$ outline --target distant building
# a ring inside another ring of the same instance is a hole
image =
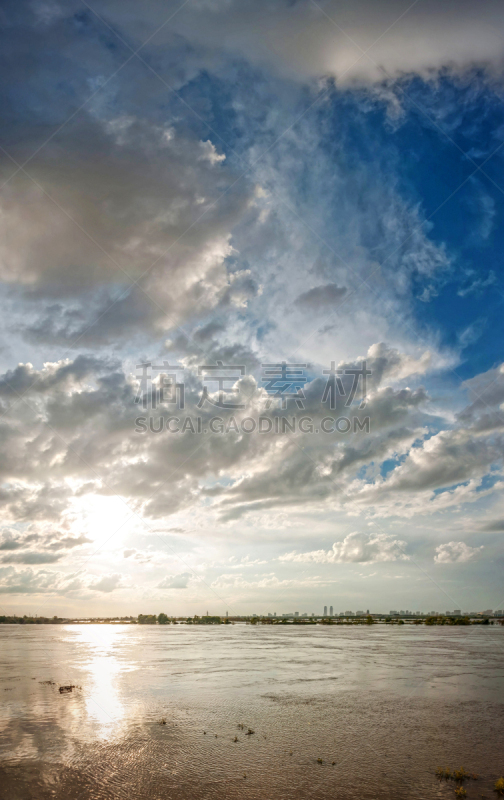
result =
[[[295,611],[294,614],[295,617],[299,617],[299,611]]]
[[[345,611],[344,614],[346,616],[354,616],[354,615],[353,611]]]
[[[330,616],[333,616],[333,607],[331,604],[330,609]]]
[[[365,614],[365,612],[361,610],[358,610],[356,613],[357,616],[361,616]]]
[[[326,617],[327,615],[327,607],[325,604],[323,612],[323,616]]]

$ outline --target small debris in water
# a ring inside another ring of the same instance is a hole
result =
[[[320,758],[317,758],[317,763],[322,764],[323,762],[322,758],[318,757]]]
[[[236,735],[233,741],[235,742],[235,743],[239,741],[237,736]]]
[[[159,722],[160,725],[166,725],[166,719],[164,718],[162,718]]]
[[[255,733],[255,731],[250,728],[249,727],[245,735],[251,735]]]
[[[71,693],[74,688],[78,688],[76,686],[72,685],[64,685],[66,686],[61,686],[59,687],[59,691],[61,694],[66,693]]]

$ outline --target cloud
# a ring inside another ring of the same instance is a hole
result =
[[[1,563],[35,564],[53,563],[61,559],[62,555],[57,553],[53,553],[30,551],[25,552],[16,553],[1,557]]]
[[[501,438],[474,431],[473,413],[469,429],[460,424],[431,435],[429,427],[442,425],[440,419],[429,415],[430,399],[424,388],[396,388],[386,384],[429,369],[430,351],[408,354],[381,343],[369,348],[367,364],[373,369],[365,408],[352,410],[357,417],[371,419],[371,431],[335,437],[330,450],[326,434],[310,435],[310,459],[302,449],[307,439],[299,433],[283,437],[248,435],[206,436],[196,449],[193,434],[135,434],[135,419],[141,409],[134,402],[136,387],[132,377],[100,360],[80,366],[70,362],[46,365],[42,370],[29,369],[26,396],[36,398],[38,415],[28,428],[23,423],[25,404],[14,404],[3,419],[10,424],[3,431],[3,459],[0,470],[4,487],[10,487],[2,501],[5,521],[35,520],[37,526],[48,526],[51,516],[61,524],[32,530],[43,538],[29,542],[11,534],[0,547],[59,552],[88,543],[90,536],[77,527],[72,511],[79,496],[118,494],[148,519],[166,519],[177,511],[193,509],[207,497],[210,513],[229,523],[241,516],[269,512],[276,507],[322,509],[327,502],[350,508],[379,508],[381,513],[415,514],[484,497],[481,491],[492,492],[502,455]],[[252,376],[241,377],[233,394],[244,402],[244,409],[221,412],[224,421],[278,413],[273,409],[265,412],[265,393]],[[209,418],[215,410],[196,408],[204,385],[192,366],[185,371],[185,414]],[[328,410],[320,404],[326,381],[317,377],[306,385],[305,413],[312,416],[316,428]],[[156,429],[173,412],[169,405],[150,412]],[[139,549],[128,557],[146,563],[152,554]],[[185,464],[168,482],[163,478],[176,464]],[[488,471],[493,470],[493,484],[479,485]],[[336,413],[349,413],[341,397]],[[0,386],[10,384],[11,375],[0,377]],[[340,368],[355,367],[358,362],[340,362]],[[228,477],[223,483],[211,479],[218,474]],[[380,463],[392,461],[382,475]],[[47,484],[49,458],[51,485]]]
[[[281,561],[305,563],[364,563],[387,562],[401,560],[405,560],[409,558],[404,552],[406,542],[392,538],[386,534],[363,534],[355,532],[347,535],[343,541],[334,543],[329,551],[319,550],[302,553],[292,552],[280,557]]]
[[[389,493],[418,492],[452,487],[475,478],[480,478],[491,468],[492,464],[501,462],[502,442],[498,439],[487,439],[471,435],[468,431],[459,429],[442,431],[430,437],[419,446],[411,448],[405,460],[393,469],[388,477],[374,486],[362,486],[362,494],[370,496],[377,493]]]
[[[374,381],[378,384],[383,380],[400,380],[413,375],[425,375],[434,365],[434,354],[428,350],[418,354],[408,354],[391,347],[382,341],[370,346],[367,352],[366,360],[367,366],[372,372]],[[438,368],[445,365],[439,363]]]
[[[126,586],[121,575],[117,573],[105,575],[99,578],[82,572],[65,573],[41,569],[36,571],[29,567],[21,569],[10,566],[0,567],[0,593],[9,594],[47,594],[61,596],[90,597],[89,592],[95,592],[107,594]],[[32,561],[31,563],[44,563],[37,561]]]
[[[490,431],[504,426],[504,412],[501,406],[504,402],[504,363],[499,365],[483,373],[476,375],[472,378],[463,382],[461,388],[466,391],[470,402],[458,415],[460,422],[476,431]]]
[[[0,396],[16,398],[30,391],[43,394],[49,392],[69,390],[79,386],[89,378],[110,371],[119,366],[118,362],[87,355],[78,355],[74,360],[66,359],[56,362],[48,362],[44,364],[42,370],[34,370],[32,363],[20,364],[13,370],[9,370],[0,377]]]
[[[92,118],[87,115],[80,122],[80,131],[64,132],[55,153],[51,143],[41,151],[38,164],[32,166],[30,173],[34,180],[17,176],[4,188],[1,223],[3,231],[0,263],[3,267],[3,280],[25,286],[28,295],[61,297],[84,292],[96,286],[121,283],[127,287],[147,272],[150,278],[141,285],[157,293],[149,308],[155,313],[156,303],[171,311],[170,294],[163,291],[162,279],[169,273],[172,293],[180,297],[210,272],[219,273],[219,263],[228,253],[226,242],[232,225],[245,209],[246,195],[234,196],[233,206],[224,198],[217,208],[211,204],[217,198],[218,186],[232,181],[234,174],[224,167],[216,167],[219,157],[211,157],[213,144],[206,142],[204,147],[180,132],[167,142],[164,129],[146,125],[143,121],[131,119],[118,136],[114,120]],[[71,169],[72,181],[63,182],[63,176]],[[217,177],[216,169],[225,171]],[[202,150],[202,158],[194,158]]]
[[[83,534],[76,536],[67,536],[59,537],[48,545],[50,549],[59,550],[63,549],[65,550],[74,548],[86,544],[92,543],[93,540]]]
[[[72,536],[63,531],[51,527],[47,531],[46,526],[43,522],[41,525],[31,525],[28,533],[20,533],[12,530],[4,532],[0,541],[0,551],[15,551],[1,558],[2,563],[19,563],[32,564],[53,563],[66,556],[65,552],[93,541],[82,534],[78,536]],[[26,549],[35,545],[39,548],[35,551]]]
[[[224,161],[226,158],[225,154],[219,154],[216,149],[215,145],[209,140],[199,142],[201,153],[197,160],[206,160],[210,162],[210,164],[214,165]]]
[[[346,287],[339,287],[335,284],[327,284],[327,285],[315,287],[300,295],[295,301],[295,305],[303,311],[323,311],[327,307],[331,307],[339,302],[345,295],[347,291]]]
[[[483,289],[493,285],[497,282],[497,278],[493,270],[490,270],[487,276],[479,275],[475,276],[474,271],[468,276],[468,280],[465,285],[458,290],[457,294],[462,297],[464,297],[470,294],[475,294],[479,292]]]
[[[3,533],[1,542],[0,543],[0,551],[8,550],[6,551],[21,549],[24,545],[23,540],[17,537],[14,532],[8,532]]]
[[[113,573],[115,574],[106,575],[99,579],[88,584],[88,588],[93,591],[108,593],[120,588],[124,588],[122,577],[122,575],[118,573]]]
[[[272,572],[268,573],[258,574],[255,578],[247,579],[241,575],[232,573],[230,574],[225,573],[221,575],[212,582],[211,587],[215,589],[230,590],[272,589],[285,588],[318,588],[332,582],[324,579],[319,576],[314,576],[303,578],[293,579],[287,578],[283,579]]]
[[[128,558],[133,557],[132,561],[133,560],[137,562],[142,564],[146,564],[152,561],[153,557],[153,553],[148,553],[143,551],[139,551],[133,548],[123,550],[123,557],[127,559]]]
[[[21,594],[25,595],[36,594],[48,594],[63,595],[81,591],[85,585],[79,573],[66,574],[45,570],[34,571],[29,567],[20,570],[11,567],[0,567],[0,593],[7,594]]]
[[[485,523],[481,526],[481,530],[486,531],[497,532],[504,531],[504,519],[495,519]]]
[[[480,5],[476,14],[470,0],[440,4],[427,1],[408,8],[398,0],[389,0],[378,4],[370,0],[357,0],[349,6],[342,6],[334,0],[317,5],[313,3],[294,3],[284,0],[272,3],[267,0],[204,0],[182,9],[155,39],[176,46],[178,36],[184,36],[196,49],[199,63],[215,66],[226,52],[232,57],[246,59],[265,68],[299,80],[307,80],[326,75],[333,77],[339,82],[351,86],[357,83],[383,83],[384,74],[398,78],[410,72],[427,76],[445,67],[459,72],[478,65],[496,71],[502,69],[502,48],[498,36],[489,35],[490,31],[499,29],[502,21],[502,9],[498,0],[488,0]],[[142,14],[132,0],[119,4],[106,3],[106,15],[113,24],[129,34],[138,45],[167,18],[165,7],[161,2],[152,2]]]
[[[453,541],[448,543],[440,545],[436,548],[436,553],[434,560],[437,564],[454,563],[465,563],[475,558],[484,548],[483,546],[477,547],[471,547],[463,542],[457,542]]]
[[[192,573],[187,572],[183,572],[175,575],[167,575],[161,582],[157,584],[157,588],[162,589],[184,589],[188,588],[189,581],[192,577]]]

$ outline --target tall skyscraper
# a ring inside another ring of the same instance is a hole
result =
[[[324,612],[323,613],[324,617],[327,616],[327,607],[325,604],[324,608]]]
[[[332,618],[333,614],[333,607],[331,604],[330,609],[330,615]]]

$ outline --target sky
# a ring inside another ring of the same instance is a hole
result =
[[[2,303],[0,353],[0,613],[68,616],[298,613],[355,610],[482,610],[503,608],[504,290],[502,260],[504,245],[504,6],[496,0],[415,0],[162,0],[5,0],[0,11],[0,295]]]

